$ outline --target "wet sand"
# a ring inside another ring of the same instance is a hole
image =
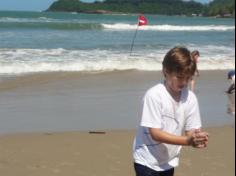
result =
[[[0,174],[6,176],[55,176],[106,176],[134,176],[132,154],[132,144],[135,133],[133,130],[124,131],[108,131],[104,134],[89,134],[89,132],[46,133],[28,134],[20,134],[0,136]],[[209,147],[203,150],[199,150],[188,147],[184,147],[182,151],[180,167],[176,168],[176,176],[220,176],[225,175],[230,176],[234,176],[235,160],[235,131],[234,127],[229,126],[227,127],[210,128],[206,129],[210,134],[210,140]]]
[[[64,72],[54,73],[45,73],[21,76],[4,80],[0,82],[0,134],[10,133],[33,132],[56,132],[73,131],[96,130],[114,130],[135,129],[139,122],[142,98],[146,90],[155,85],[163,79],[161,72],[146,72],[130,70],[130,71],[103,73],[95,73],[91,74],[83,73]],[[221,71],[201,71],[201,76],[197,78],[196,91],[198,98],[204,127],[228,125],[234,123],[234,117],[227,115],[227,105],[228,97],[224,92],[228,87],[228,83],[226,78],[227,70]]]

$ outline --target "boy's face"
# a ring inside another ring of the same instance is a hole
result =
[[[169,73],[165,71],[166,81],[166,83],[169,89],[174,92],[177,93],[181,92],[182,89],[187,87],[189,82],[192,78],[192,76],[179,74],[177,73]]]

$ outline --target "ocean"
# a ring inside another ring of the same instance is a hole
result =
[[[145,15],[149,21],[149,25],[145,26],[139,28],[134,44],[132,55],[130,55],[130,51],[131,45],[137,25],[137,15],[104,15],[88,14],[66,13],[32,12],[8,12],[2,11],[0,14],[0,76],[25,74],[30,73],[63,71],[68,72],[74,71],[79,72],[104,72],[118,70],[122,71],[131,69],[146,71],[154,71],[161,70],[161,63],[164,56],[167,51],[175,46],[185,46],[192,50],[199,50],[201,54],[201,59],[199,66],[199,70],[209,70],[230,69],[234,68],[235,62],[235,23],[234,19],[222,19],[198,17],[169,16],[155,15]]]
[[[82,14],[72,13],[26,12],[10,12],[0,11],[0,135],[7,133],[69,131],[129,129],[135,129],[140,119],[140,113],[142,98],[146,90],[153,86],[162,80],[162,60],[167,51],[176,46],[184,46],[192,50],[199,50],[201,54],[198,66],[201,74],[197,79],[196,92],[199,102],[204,127],[231,125],[235,122],[232,116],[227,115],[227,97],[224,93],[228,86],[226,75],[228,70],[235,68],[235,19],[227,19],[196,17],[152,15],[145,15],[149,22],[147,26],[139,27],[135,40],[132,54],[130,55],[131,46],[137,25],[138,15],[117,14],[111,15]]]

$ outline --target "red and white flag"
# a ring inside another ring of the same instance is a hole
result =
[[[148,25],[148,21],[144,15],[140,15],[138,19],[138,26],[141,26]]]
[[[140,15],[138,18],[138,21],[137,28],[134,35],[132,45],[131,44],[130,57],[132,54],[133,48],[135,39],[138,31],[139,26],[143,26],[148,25],[148,21],[146,17],[144,15]]]

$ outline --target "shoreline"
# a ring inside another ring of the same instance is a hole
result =
[[[19,85],[14,87],[19,88],[22,86],[30,86],[30,84],[35,84],[43,82],[43,81],[47,83],[47,82],[54,81],[52,82],[63,80],[72,79],[70,80],[75,79],[79,80],[80,79],[98,76],[99,77],[106,76],[110,76],[108,75],[114,76],[130,74],[139,74],[144,75],[144,74],[153,76],[155,73],[158,77],[157,78],[162,76],[162,72],[161,70],[155,71],[147,71],[132,69],[128,70],[124,70],[104,71],[96,71],[92,72],[86,71],[82,72],[76,71],[65,71],[45,72],[23,73],[22,74],[14,75],[4,75],[0,76],[0,91],[6,90],[12,86],[13,89],[14,85],[20,84]],[[232,69],[210,70],[198,70],[205,75],[209,74],[208,73],[212,75],[217,74],[227,74],[228,70],[233,70],[233,67]]]
[[[86,11],[82,12],[84,11],[78,11],[80,12],[74,11],[55,11],[45,10],[40,12],[51,13],[72,13],[83,14],[87,14],[104,15],[138,15],[141,13],[131,13],[119,12],[115,12],[103,10]],[[211,16],[192,15],[185,15],[187,14],[179,15],[178,14],[172,15],[164,14],[152,13],[148,14],[150,13],[144,13],[147,15],[157,15],[170,16],[174,16],[191,17],[193,18],[198,17],[208,18],[225,19],[234,19],[236,18],[232,15],[233,16],[223,16],[219,15]]]
[[[151,72],[135,71],[131,71],[102,73],[98,74],[84,74],[76,72],[67,73],[63,72],[59,73],[50,73],[29,75],[14,78],[0,82],[0,103],[1,107],[0,111],[1,115],[0,120],[0,134],[38,132],[44,132],[49,133],[57,131],[95,131],[114,130],[135,129],[139,123],[140,119],[140,107],[142,103],[142,98],[147,90],[163,80],[162,72]],[[227,71],[200,71],[201,76],[196,81],[196,94],[198,98],[202,119],[203,127],[216,127],[234,124],[235,118],[227,114],[228,97],[224,92],[228,86],[226,75]]]
[[[0,10],[0,12],[17,12],[22,13],[20,12],[39,13],[60,13],[77,14],[83,14],[106,15],[138,15],[141,13],[126,13],[116,12],[106,11],[100,10],[92,12],[86,12],[68,11],[55,11],[43,10],[39,11],[23,10],[24,11],[18,10]],[[235,16],[222,16],[218,15],[212,16],[206,16],[184,15],[176,15],[158,14],[154,14],[150,13],[145,15],[152,15],[169,16],[177,17],[181,16],[184,17],[197,18],[195,17],[203,18],[207,18],[224,19],[235,19]]]

